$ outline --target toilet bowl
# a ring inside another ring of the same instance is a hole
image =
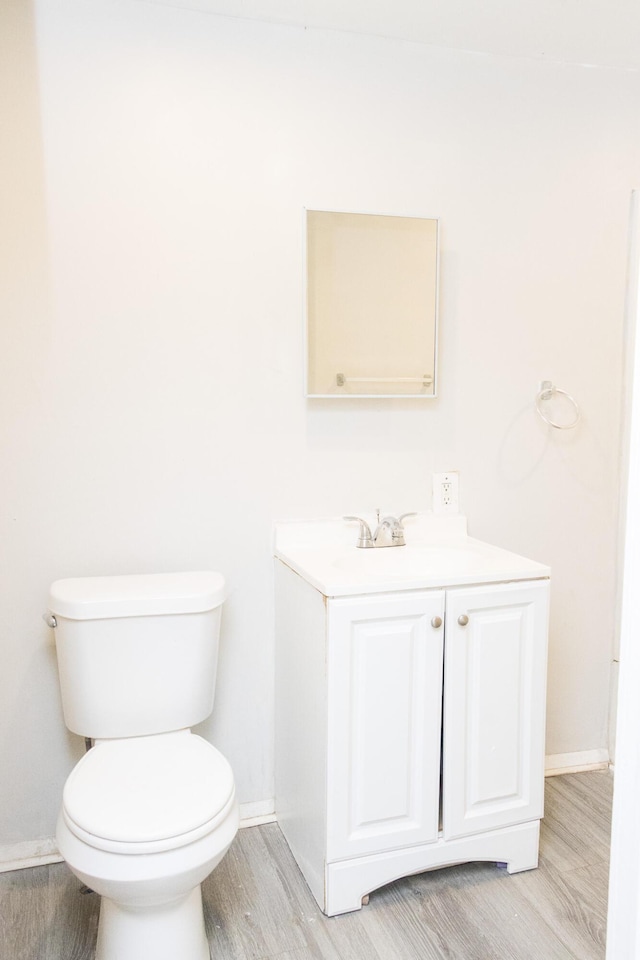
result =
[[[213,707],[221,607],[224,595],[224,579],[215,572],[88,578],[58,581],[51,586],[47,619],[55,631],[65,721],[69,729],[96,742],[70,773],[65,785],[56,834],[59,850],[73,872],[91,889],[102,896],[95,960],[209,960],[200,885],[225,855],[238,829],[238,812],[232,767],[217,749],[189,728],[209,716]]]
[[[91,889],[102,896],[96,960],[139,960],[148,956],[154,960],[208,960],[209,954],[203,919],[200,884],[223,858],[238,829],[238,812],[232,773],[226,759],[208,742],[186,730],[181,732],[119,741],[100,741],[75,767],[66,784],[57,829],[57,845],[72,871]]]

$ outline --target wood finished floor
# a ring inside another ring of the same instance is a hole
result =
[[[604,960],[612,777],[606,771],[552,777],[546,781],[546,810],[542,827],[539,869],[511,876],[492,864],[467,864],[402,879],[372,894],[369,904],[359,912],[329,919],[315,905],[276,823],[241,830],[225,859],[203,886],[206,921],[213,960],[536,960]],[[95,894],[82,894],[81,885],[62,863],[0,874],[0,960],[91,960],[94,955],[99,900]]]

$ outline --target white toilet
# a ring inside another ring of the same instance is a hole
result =
[[[200,884],[223,858],[238,829],[238,814],[233,775],[227,760],[209,743],[188,729],[208,716],[213,707],[221,607],[225,589],[224,577],[214,571],[160,575],[105,577],[59,580],[50,589],[48,621],[55,629],[64,716],[70,730],[96,742],[67,778],[57,830],[58,848],[73,872],[89,887],[102,896],[96,960],[208,960]]]

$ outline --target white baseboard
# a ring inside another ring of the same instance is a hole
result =
[[[610,764],[609,751],[605,748],[565,754],[547,755],[545,759],[545,777],[573,773],[608,769]]]
[[[55,838],[51,837],[33,841],[27,841],[15,844],[0,846],[0,873],[60,862],[64,860],[58,851]],[[248,827],[275,821],[274,800],[270,800],[239,804],[240,820],[240,828]]]
[[[272,798],[268,800],[245,803],[239,804],[240,822],[240,829],[276,821],[275,810],[275,800]]]
[[[57,849],[55,838],[54,837],[0,846],[0,872],[6,872],[63,861]]]

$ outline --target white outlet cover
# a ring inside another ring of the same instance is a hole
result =
[[[445,473],[433,474],[433,512],[437,515],[446,515],[457,514],[459,511],[459,474],[455,471],[449,471]]]

